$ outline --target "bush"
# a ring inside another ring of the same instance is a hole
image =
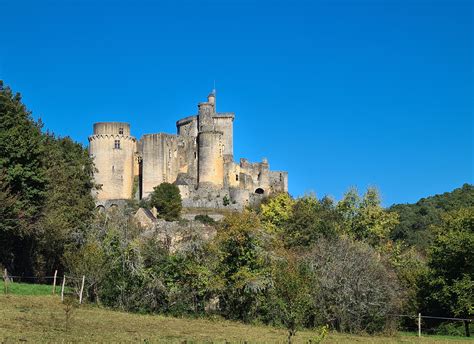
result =
[[[155,207],[158,212],[158,218],[162,218],[168,221],[173,221],[179,219],[182,208],[182,202],[179,189],[176,185],[168,183],[163,183],[156,187],[150,197],[150,207]]]
[[[335,240],[320,239],[306,258],[313,275],[312,288],[314,306],[314,325],[329,324],[338,331],[355,333],[360,332],[372,333],[387,330],[387,315],[398,311],[400,302],[399,287],[395,275],[385,267],[379,255],[367,244],[350,240],[346,238]]]
[[[459,336],[464,336],[465,332],[464,326],[462,322],[456,323],[452,323],[447,322],[443,323],[437,328],[435,333],[438,335]]]
[[[215,224],[216,222],[213,218],[207,215],[206,215],[198,214],[200,215],[196,215],[194,219],[204,224],[211,225]]]

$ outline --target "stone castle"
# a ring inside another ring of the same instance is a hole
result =
[[[97,171],[94,176],[96,183],[102,187],[95,191],[98,204],[111,203],[115,200],[147,198],[156,186],[164,182],[173,183],[178,186],[183,200],[183,206],[189,208],[219,208],[242,209],[245,205],[254,204],[270,194],[277,192],[288,192],[288,173],[283,171],[270,171],[268,161],[264,159],[258,163],[252,163],[242,158],[238,164],[233,161],[233,125],[235,114],[230,112],[216,112],[216,99],[214,90],[208,97],[206,102],[199,103],[197,115],[186,117],[176,122],[177,130],[176,135],[162,133],[146,134],[139,140],[130,135],[130,124],[118,122],[103,122],[94,124],[93,133],[89,138],[89,153],[93,157]]]

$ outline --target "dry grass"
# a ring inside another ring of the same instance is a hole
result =
[[[74,311],[70,325],[69,331],[65,331],[65,317],[64,306],[57,296],[36,296],[0,295],[0,342],[4,343],[17,342],[75,342],[102,342],[181,343],[227,343],[284,343],[286,339],[286,331],[269,327],[244,325],[236,322],[218,320],[184,319],[160,316],[132,314],[105,309],[87,305],[82,306]],[[394,337],[354,336],[331,334],[323,343],[446,343],[453,344],[458,342],[466,344],[465,340],[422,338],[399,336]],[[298,333],[295,339],[295,343],[306,343],[315,335],[310,331],[303,331]]]

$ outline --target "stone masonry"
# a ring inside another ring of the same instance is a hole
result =
[[[255,203],[274,192],[288,192],[288,173],[283,171],[271,171],[267,160],[254,164],[242,158],[239,163],[235,163],[233,155],[233,132],[234,112],[216,112],[215,91],[208,95],[207,102],[198,103],[198,114],[177,121],[177,135],[161,133],[143,135],[140,140],[136,140],[130,133],[129,123],[112,122],[94,123],[94,133],[89,138],[89,151],[94,160],[97,171],[94,176],[96,183],[102,187],[94,191],[98,204],[109,203],[114,200],[147,198],[156,186],[164,182],[176,184],[180,190],[184,207],[193,208],[241,209],[246,205]]]

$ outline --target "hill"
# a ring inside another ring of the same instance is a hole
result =
[[[403,240],[411,245],[415,245],[421,248],[426,248],[429,243],[430,233],[428,230],[429,226],[440,223],[442,214],[465,207],[474,206],[474,186],[469,184],[464,184],[463,186],[452,191],[424,198],[413,204],[394,204],[388,210],[399,214],[400,223],[394,229],[391,234],[392,239],[397,240]]]
[[[247,325],[235,322],[218,319],[212,320],[197,319],[175,318],[156,315],[145,315],[120,312],[89,305],[84,305],[73,311],[68,331],[65,330],[65,306],[61,304],[58,297],[48,296],[0,295],[0,339],[1,343],[19,342],[123,342],[162,343],[217,342],[222,343],[281,343],[286,342],[286,330],[271,327]],[[447,343],[467,343],[462,339],[453,339],[438,337],[419,338],[406,336],[383,337],[371,336],[355,336],[336,334],[330,334],[323,343]],[[315,336],[315,332],[307,331],[297,332],[294,343],[306,343]]]

